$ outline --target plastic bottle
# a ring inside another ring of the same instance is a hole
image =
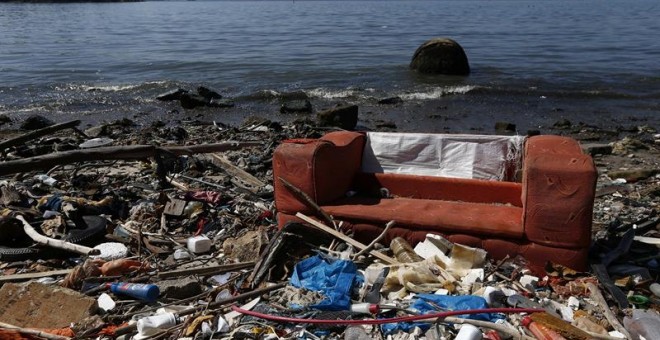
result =
[[[409,263],[423,261],[424,259],[417,254],[406,240],[400,237],[396,237],[390,242],[390,247],[393,252],[396,259],[400,262],[405,263]]]
[[[641,339],[645,339],[649,340],[654,339],[660,339],[660,315],[656,312],[649,310],[634,309],[632,312],[632,317],[624,317],[623,324],[630,334],[633,340]]]
[[[538,323],[533,321],[529,316],[525,316],[522,321],[522,325],[528,329],[533,334],[536,339],[543,340],[565,340],[567,339],[556,332]]]
[[[483,335],[481,331],[478,327],[468,324],[463,324],[454,340],[481,340],[483,339]]]
[[[151,302],[155,301],[159,297],[160,293],[158,286],[151,284],[127,283],[112,283],[108,285],[112,292],[116,294],[121,294],[130,296],[144,301]]]
[[[150,335],[154,331],[158,331],[163,329],[167,329],[177,325],[180,321],[180,318],[176,314],[172,313],[165,313],[163,314],[159,314],[143,318],[137,321],[137,326],[138,332],[142,335]]]

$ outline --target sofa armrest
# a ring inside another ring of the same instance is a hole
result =
[[[579,143],[571,138],[556,136],[533,136],[526,141],[523,163],[523,186],[522,191],[524,233],[530,241],[547,246],[570,248],[581,248],[589,246],[591,238],[592,215],[597,172],[591,157],[582,153]]]
[[[278,211],[290,214],[294,214],[298,212],[311,213],[312,211],[279,181],[280,176],[304,192],[319,205],[332,201],[344,196],[350,188],[353,178],[360,168],[365,139],[364,134],[353,132],[341,131],[329,133],[319,139],[302,139],[285,141],[277,147],[273,155],[273,169],[276,207]]]

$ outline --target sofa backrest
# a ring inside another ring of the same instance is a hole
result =
[[[520,167],[525,136],[470,135],[463,134],[396,133],[392,132],[368,132],[362,159],[362,171],[369,173],[392,173],[461,178],[466,178],[503,181],[511,181],[515,173]]]

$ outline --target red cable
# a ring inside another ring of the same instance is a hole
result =
[[[486,313],[524,313],[545,312],[545,309],[517,308],[492,308],[468,310],[464,310],[450,311],[418,315],[380,319],[354,320],[315,319],[305,319],[277,316],[246,310],[232,305],[232,310],[237,312],[243,314],[271,321],[290,323],[323,324],[330,324],[345,325],[354,324],[367,325],[382,324],[414,321],[427,319],[442,318],[457,315]]]

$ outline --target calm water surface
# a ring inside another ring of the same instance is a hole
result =
[[[212,87],[237,100],[237,108],[228,114],[270,112],[282,94],[302,89],[321,107],[336,101],[354,102],[403,126],[419,115],[446,117],[427,129],[437,130],[455,120],[468,120],[467,125],[502,119],[533,126],[564,116],[580,120],[611,121],[621,124],[632,119],[657,125],[660,114],[660,24],[658,1],[529,1],[513,1],[201,1],[92,4],[0,4],[0,113],[21,117],[30,114],[48,114],[60,120],[75,116],[88,121],[141,114],[156,115],[171,111],[174,106],[154,101],[155,94],[177,87],[193,88],[201,84]],[[435,37],[452,37],[464,47],[473,71],[469,77],[419,76],[406,68],[415,49],[426,40]],[[381,107],[375,104],[379,98],[398,95],[405,103],[395,107]],[[208,111],[214,119],[224,113]]]

